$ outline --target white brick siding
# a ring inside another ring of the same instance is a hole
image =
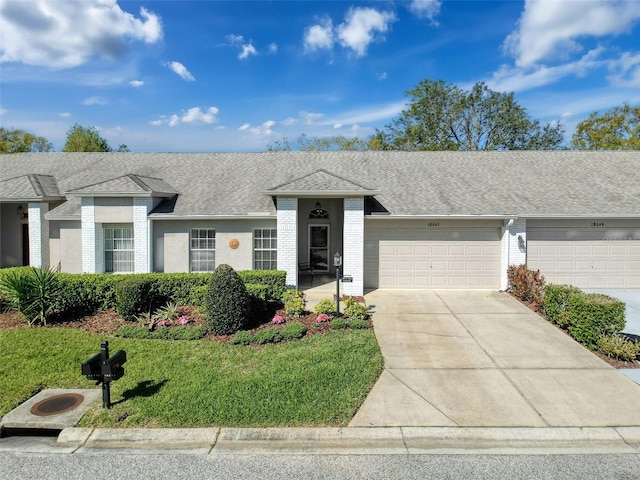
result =
[[[48,210],[48,204],[44,203],[28,203],[29,257],[30,265],[36,267],[49,267],[49,222],[43,217]]]
[[[150,220],[147,215],[153,209],[153,200],[150,198],[133,198],[133,226],[134,248],[134,273],[146,273],[150,272],[150,240],[151,236],[150,227]]]
[[[501,289],[504,290],[508,287],[507,274],[507,269],[509,265],[515,265],[526,264],[526,219],[519,218],[514,220],[510,226],[506,226],[502,239],[502,260],[501,283]],[[520,241],[518,237],[522,237],[524,244],[524,248],[520,248]]]
[[[277,200],[277,246],[278,244],[277,259],[278,269],[286,271],[286,282],[288,286],[297,287],[297,216],[298,198],[283,198],[279,197]]]
[[[343,275],[352,277],[353,282],[343,283],[344,293],[348,295],[363,295],[364,275],[364,197],[357,198],[344,198],[343,253]]]
[[[100,258],[100,255],[97,255],[96,236],[97,229],[95,222],[95,214],[94,199],[91,197],[83,197],[81,200],[81,227],[82,231],[81,235],[82,241],[82,271],[85,273],[99,273],[96,263],[96,257]]]

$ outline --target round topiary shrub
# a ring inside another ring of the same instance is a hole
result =
[[[116,284],[115,288],[116,302],[116,309],[123,319],[130,321],[135,320],[135,317],[152,310],[150,291],[150,284],[148,280],[138,277],[131,277],[123,280]]]
[[[204,304],[205,312],[207,314],[211,331],[218,335],[230,335],[246,328],[249,322],[250,302],[245,285],[233,268],[225,264],[218,266],[211,276]]]

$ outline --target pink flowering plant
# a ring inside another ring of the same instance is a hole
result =
[[[272,323],[277,324],[281,324],[285,322],[285,318],[281,315],[275,315],[272,320]]]
[[[318,323],[321,323],[328,322],[330,319],[329,315],[322,313],[323,314],[319,314],[316,318],[316,322]]]
[[[189,323],[190,321],[189,317],[184,315],[180,317],[179,316],[178,321],[179,325],[185,325]]]

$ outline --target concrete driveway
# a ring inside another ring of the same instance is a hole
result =
[[[507,294],[493,291],[390,291],[378,290],[366,295],[367,303],[373,306],[374,327],[385,361],[385,368],[380,378],[351,422],[350,426],[495,426],[499,427],[600,426],[640,426],[640,386],[614,369],[559,330]]]

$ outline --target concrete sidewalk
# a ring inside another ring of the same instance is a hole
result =
[[[378,291],[367,294],[367,303],[374,306],[374,327],[385,361],[385,370],[349,426],[523,427],[583,427],[640,426],[640,386],[601,360],[561,331],[508,295],[493,291]]]

